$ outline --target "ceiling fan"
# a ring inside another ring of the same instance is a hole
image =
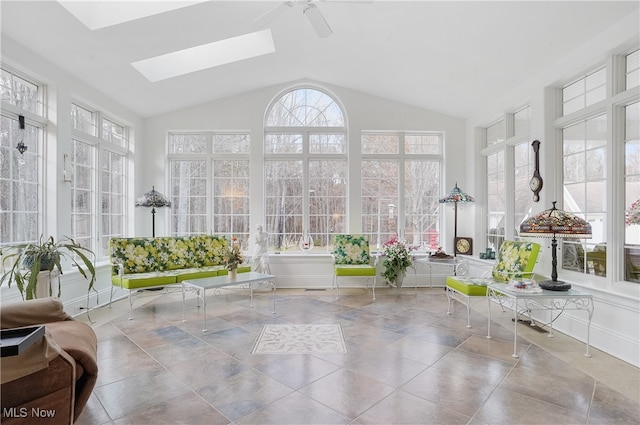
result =
[[[261,28],[265,27],[274,20],[283,14],[288,9],[293,7],[294,3],[298,3],[302,5],[302,10],[318,36],[321,38],[329,37],[333,32],[331,28],[325,19],[321,11],[316,4],[319,1],[309,0],[304,0],[300,1],[284,1],[273,7],[257,18],[251,23],[254,25]],[[342,0],[348,2],[357,2],[357,0]],[[369,0],[365,2],[370,2],[373,0]]]

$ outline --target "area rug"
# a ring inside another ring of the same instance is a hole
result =
[[[346,353],[347,350],[341,326],[338,324],[330,324],[282,325],[270,324],[264,326],[253,347],[252,354],[321,354]]]

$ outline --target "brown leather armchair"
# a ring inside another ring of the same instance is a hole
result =
[[[92,328],[86,324],[74,320],[64,312],[62,303],[56,298],[45,298],[0,305],[0,328],[6,329],[44,324],[46,334],[32,346],[18,355],[3,357],[0,363],[1,378],[1,404],[2,408],[0,421],[3,425],[8,424],[40,423],[45,424],[71,424],[78,418],[90,396],[97,379],[97,338]]]

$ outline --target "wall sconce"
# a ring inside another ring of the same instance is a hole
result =
[[[16,144],[16,149],[18,150],[21,155],[25,152],[26,152],[28,148],[24,142],[25,126],[25,118],[22,114],[18,116],[19,122],[19,141],[17,145]]]
[[[72,181],[67,170],[67,165],[68,157],[69,155],[65,153],[63,156],[63,181],[66,182],[70,182]]]

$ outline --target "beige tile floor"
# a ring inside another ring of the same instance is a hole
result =
[[[272,314],[271,292],[256,293],[254,309],[249,307],[248,294],[235,290],[208,297],[208,332],[202,333],[202,317],[192,296],[187,296],[186,322],[182,322],[182,294],[145,292],[135,299],[133,320],[128,320],[128,301],[117,301],[112,308],[100,308],[91,312],[92,324],[99,338],[99,378],[92,396],[77,424],[505,424],[640,424],[640,369],[592,348],[592,358],[584,357],[584,344],[557,332],[555,338],[518,324],[518,358],[513,358],[513,315],[493,313],[492,338],[487,340],[486,303],[478,303],[472,317],[472,328],[466,328],[466,312],[459,303],[452,315],[447,315],[447,301],[442,288],[408,289],[379,289],[374,302],[369,291],[358,288],[342,291],[339,301],[331,291],[277,290],[277,314]],[[345,354],[302,355],[251,355],[251,349],[263,325],[271,323],[341,323],[349,352]]]

